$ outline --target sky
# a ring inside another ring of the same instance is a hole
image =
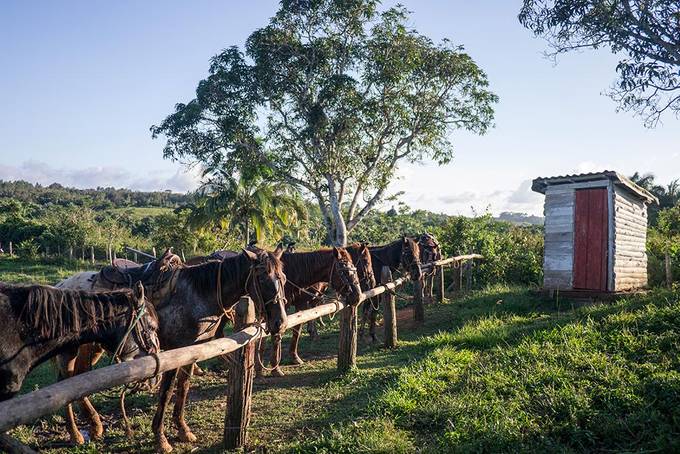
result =
[[[279,7],[276,1],[169,0],[159,1],[39,1],[5,0],[0,3],[0,180],[22,179],[47,185],[54,182],[77,187],[115,186],[141,190],[170,190],[182,192],[198,187],[198,171],[162,158],[163,140],[153,140],[148,129],[171,113],[175,104],[193,99],[197,82],[206,76],[210,58],[231,45],[242,46],[249,34],[263,26]],[[542,196],[530,191],[532,178],[604,170],[653,172],[661,183],[680,177],[680,119],[667,115],[656,129],[646,129],[640,119],[627,112],[616,113],[616,104],[603,94],[615,79],[616,58],[607,49],[562,55],[556,64],[543,56],[547,44],[522,27],[516,19],[521,1],[497,0],[461,1],[443,0],[400,1],[412,12],[411,25],[434,40],[448,39],[462,46],[488,75],[491,89],[501,98],[496,108],[495,127],[483,136],[455,132],[451,137],[456,155],[451,163],[441,167],[431,163],[402,165],[391,191],[405,191],[401,200],[412,207],[453,214],[511,211],[542,214]]]

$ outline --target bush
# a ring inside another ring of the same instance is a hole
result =
[[[450,219],[443,228],[439,237],[445,257],[473,253],[481,254],[486,258],[474,269],[473,276],[476,287],[499,283],[511,283],[529,285],[540,285],[542,280],[543,244],[542,228],[537,226],[518,226],[505,222],[495,220],[488,214],[476,218],[458,217]]]

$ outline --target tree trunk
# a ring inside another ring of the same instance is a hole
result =
[[[664,259],[665,269],[666,285],[668,289],[672,288],[673,278],[672,274],[672,270],[671,257],[669,253],[665,253]]]
[[[338,195],[336,192],[336,186],[335,181],[332,176],[328,175],[326,177],[328,183],[329,201],[329,206],[332,217],[332,221],[334,232],[332,238],[334,246],[343,247],[347,246],[347,228],[341,209],[341,205],[342,201],[338,199]]]
[[[250,242],[249,222],[249,221],[247,218],[245,221],[245,245],[248,246]]]

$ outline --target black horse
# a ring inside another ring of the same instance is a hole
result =
[[[156,332],[158,328],[158,318],[152,305],[145,300],[143,286],[138,282],[132,290],[98,293],[82,291],[64,290],[42,285],[22,286],[0,284],[0,324],[3,328],[2,339],[0,343],[0,400],[9,399],[19,391],[26,376],[36,366],[58,354],[69,351],[75,352],[82,343],[97,342],[103,344],[121,360],[125,361],[135,357],[159,351],[159,342]]]

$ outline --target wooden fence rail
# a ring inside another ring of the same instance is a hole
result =
[[[155,356],[147,356],[127,362],[96,369],[44,387],[40,389],[0,403],[0,434],[20,425],[29,423],[42,416],[56,412],[67,404],[86,396],[114,387],[150,378],[159,373],[234,352],[255,341],[265,334],[264,325],[256,326],[250,325],[227,337],[185,347],[162,352]],[[288,315],[288,328],[300,325],[327,315],[338,313],[348,307],[342,300],[337,301]],[[350,337],[350,345],[343,347],[350,348],[350,354],[339,354],[338,367],[342,372],[356,365],[356,307],[349,307],[354,316],[351,324],[345,323],[343,329],[350,330],[354,327],[354,332]],[[377,296],[403,285],[410,277],[406,274],[400,278],[362,293],[360,301]],[[437,261],[434,266],[443,266],[453,262],[481,258],[479,255],[468,255]],[[390,320],[390,329],[394,331],[394,343],[388,346],[396,346],[396,324]],[[245,438],[232,435],[234,440],[243,440]],[[396,318],[396,314],[391,311],[390,316]]]

